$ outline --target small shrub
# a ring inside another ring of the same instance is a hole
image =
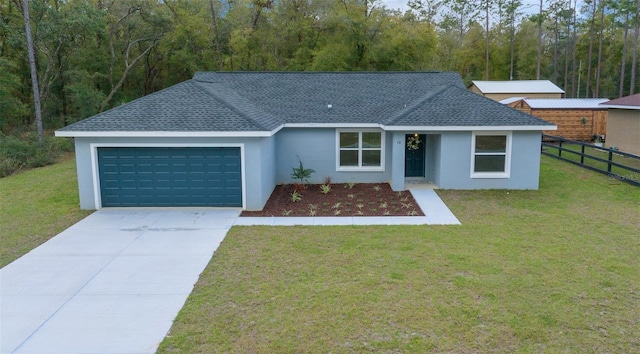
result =
[[[335,216],[339,216],[341,214],[341,210],[337,209],[339,210],[335,210],[334,213]]]
[[[296,202],[298,202],[302,200],[302,195],[296,191],[294,191],[294,192],[290,194],[291,198],[291,201],[295,203]]]
[[[308,179],[309,181],[310,175],[316,171],[312,169],[305,169],[301,160],[298,157],[299,165],[297,168],[292,168],[292,171],[291,176],[293,179],[298,180],[302,183],[309,183]]]
[[[332,181],[331,177],[329,176],[328,176],[324,178],[324,183],[322,184],[327,185],[331,185]]]
[[[72,139],[67,139],[57,138],[50,136],[45,136],[44,142],[40,144],[36,133],[31,133],[24,134],[17,136],[0,134],[0,177],[4,177],[18,172],[25,169],[41,167],[55,163],[56,159],[64,152],[73,151],[74,148]]]
[[[329,184],[324,184],[320,186],[321,192],[326,195],[327,194],[331,191],[331,185]]]

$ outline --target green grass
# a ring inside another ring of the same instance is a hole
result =
[[[640,352],[640,188],[543,156],[540,191],[438,191],[461,222],[462,226],[234,227],[218,249],[160,347],[159,353],[272,352],[512,352]]]
[[[49,239],[91,213],[79,210],[78,191],[75,162],[71,155],[66,157],[64,161],[50,166],[34,169],[18,174],[0,179],[0,267],[3,267]]]
[[[612,156],[612,161],[636,169],[640,169],[640,159],[628,157],[613,153]],[[580,162],[581,156],[571,152],[572,151],[581,152],[581,145],[571,144],[563,144],[563,149],[569,149],[570,151],[562,151],[562,157],[573,161]],[[611,172],[629,179],[640,182],[640,173],[636,173],[626,169],[616,166],[611,166]],[[585,154],[608,160],[608,152],[594,147],[585,147]],[[597,168],[602,170],[607,171],[607,163],[586,157],[582,160],[585,165]],[[547,152],[557,156],[558,152],[558,149],[553,147],[545,147]]]

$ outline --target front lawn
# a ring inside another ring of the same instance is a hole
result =
[[[640,188],[543,156],[540,191],[437,191],[463,225],[453,226],[234,227],[219,248],[160,347],[160,353],[273,352],[557,352],[640,352]]]
[[[4,266],[46,241],[92,212],[79,210],[78,191],[75,160],[72,155],[67,155],[62,162],[48,166],[34,169],[0,179],[0,268]]]

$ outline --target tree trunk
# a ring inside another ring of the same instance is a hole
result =
[[[577,36],[576,22],[577,12],[577,0],[575,0],[573,10],[573,37],[571,45],[572,45],[572,89],[571,98],[575,98],[578,93],[576,89],[576,65],[577,57],[576,59]]]
[[[485,11],[485,23],[486,27],[485,28],[486,32],[485,53],[485,80],[489,81],[489,12],[490,0],[485,0],[485,6],[486,4]]]
[[[542,27],[543,17],[542,19],[543,13],[543,0],[540,0],[539,8],[538,29],[538,39],[537,58],[536,75],[536,79],[539,80],[540,79],[541,71],[541,67],[542,45]]]
[[[25,24],[25,31],[27,43],[28,57],[30,67],[32,86],[34,103],[36,124],[39,142],[42,146],[44,142],[44,135],[43,130],[41,110],[37,68],[36,69],[34,49],[31,32],[29,10],[27,0],[22,0],[23,13]]]
[[[554,45],[553,66],[553,75],[552,75],[554,84],[555,83],[557,83],[558,69],[558,39],[559,35],[558,24],[558,18],[556,14],[555,19],[555,28]]]
[[[635,16],[636,19],[635,23],[634,44],[632,64],[631,71],[631,80],[630,84],[629,95],[633,95],[634,93],[636,78],[636,74],[638,49],[638,45],[640,34],[640,0],[638,0]]]
[[[210,0],[209,2],[211,14],[212,22],[212,29],[214,36],[214,41],[216,48],[217,57],[220,71],[224,71],[224,63],[222,57],[222,52],[220,44],[218,26],[217,21],[217,17],[214,6],[213,1],[214,0]]]
[[[591,21],[590,31],[589,48],[588,52],[587,73],[587,77],[585,85],[585,98],[589,98],[589,94],[591,79],[592,57],[595,26],[595,23],[597,0],[593,0],[593,9]]]
[[[513,12],[511,16],[510,33],[510,80],[513,80],[514,68],[515,43],[515,11]]]
[[[618,97],[623,97],[624,95],[625,70],[626,68],[627,44],[629,24],[630,15],[627,11],[625,25],[623,35],[623,43],[621,63],[620,73],[619,92]]]
[[[601,2],[600,24],[599,41],[598,55],[596,71],[596,85],[594,95],[595,99],[599,97],[599,93],[601,74],[602,50],[603,45],[604,19],[604,13],[606,5],[606,2]]]

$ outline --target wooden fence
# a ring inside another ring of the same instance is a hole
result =
[[[605,174],[612,178],[629,183],[636,186],[640,186],[640,156],[635,155],[611,149],[596,146],[591,144],[556,136],[542,134],[542,154],[562,160],[582,167],[590,170]]]

